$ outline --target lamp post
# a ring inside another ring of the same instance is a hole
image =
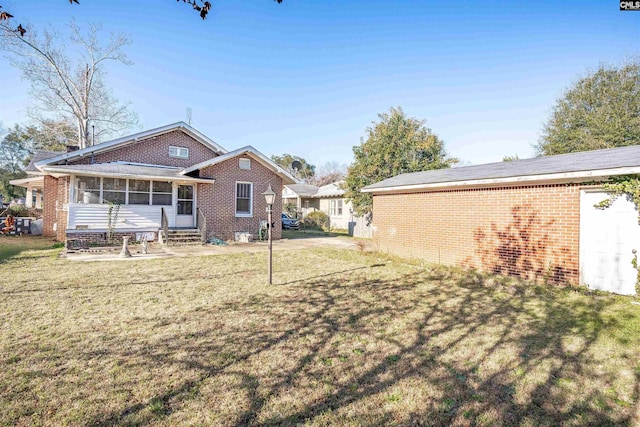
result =
[[[269,184],[267,190],[263,193],[267,206],[266,210],[268,214],[268,222],[267,226],[268,230],[268,250],[269,254],[268,259],[268,284],[272,284],[272,212],[276,194],[274,192]]]

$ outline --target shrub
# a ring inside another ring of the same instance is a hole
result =
[[[6,214],[10,214],[14,216],[15,217],[28,217],[29,215],[29,210],[26,206],[22,205],[15,204],[10,206],[7,211]]]
[[[329,216],[325,213],[321,211],[315,211],[308,214],[304,219],[305,227],[310,228],[314,228],[326,231],[329,231],[329,224],[330,226]]]
[[[288,203],[283,206],[283,212],[287,214],[291,217],[293,218],[297,218],[297,208],[296,204]]]

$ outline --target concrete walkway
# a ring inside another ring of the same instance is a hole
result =
[[[235,242],[222,246],[208,244],[200,246],[177,246],[163,247],[157,244],[150,244],[147,254],[138,253],[139,245],[130,246],[131,258],[119,258],[120,248],[110,248],[106,251],[98,249],[93,252],[72,252],[60,254],[67,259],[74,261],[111,261],[115,260],[128,261],[174,257],[202,256],[241,253],[267,252],[268,248],[267,242],[239,243]],[[322,248],[358,249],[358,241],[347,237],[316,237],[312,238],[284,239],[273,241],[273,251],[292,251],[305,249]]]

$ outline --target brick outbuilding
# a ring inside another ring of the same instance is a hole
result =
[[[600,184],[611,177],[640,173],[640,146],[628,147],[422,172],[403,174],[366,187],[361,191],[373,193],[373,220],[375,245],[381,251],[412,258],[420,258],[430,262],[474,268],[485,271],[556,283],[584,284],[590,287],[625,294],[635,294],[636,270],[632,267],[633,250],[640,249],[640,228],[635,204],[621,197],[608,209],[597,209],[594,205],[608,197]]]

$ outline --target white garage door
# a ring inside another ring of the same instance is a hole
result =
[[[610,207],[603,210],[593,207],[608,196],[605,192],[581,192],[581,282],[591,289],[597,289],[627,295],[635,295],[635,287],[637,272],[632,266],[633,250],[637,249],[640,257],[640,226],[638,222],[638,213],[633,203],[628,201],[624,196],[617,199]]]

